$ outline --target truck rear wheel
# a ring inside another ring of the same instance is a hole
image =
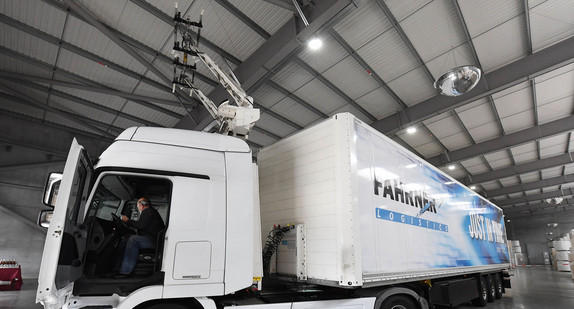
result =
[[[381,306],[380,309],[418,309],[418,307],[411,297],[410,299],[410,297],[403,295],[393,295],[386,299]]]
[[[486,275],[484,276],[486,280],[488,295],[487,293],[487,298],[488,302],[493,302],[496,298],[496,294],[494,281],[492,277],[492,275]]]
[[[483,276],[479,276],[477,277],[478,281],[478,287],[479,297],[476,298],[472,300],[472,304],[475,306],[480,307],[484,307],[487,305],[488,299],[488,295],[487,297],[488,291],[486,281],[486,280]]]
[[[498,299],[502,298],[503,293],[503,289],[501,277],[499,273],[497,273],[492,275],[493,277],[494,284],[495,290],[495,298]]]

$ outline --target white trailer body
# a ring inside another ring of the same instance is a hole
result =
[[[304,267],[297,267],[295,256],[297,249],[292,240],[285,240],[280,244],[276,269],[277,273],[301,276],[301,268],[310,282],[340,286],[369,286],[442,277],[508,268],[509,260],[502,210],[436,168],[425,162],[385,136],[349,114],[338,114],[332,118],[263,149],[258,156],[262,229],[263,240],[273,225],[304,224],[306,229]]]

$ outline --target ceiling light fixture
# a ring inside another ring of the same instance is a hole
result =
[[[416,127],[410,127],[408,128],[407,128],[406,132],[410,134],[414,134],[417,130]]]
[[[456,167],[453,165],[449,165],[448,168],[450,170],[454,170]]]
[[[475,190],[476,188],[476,186],[472,185],[474,186],[470,186],[471,191],[472,190]]]
[[[550,227],[554,228],[558,226],[558,223],[554,222],[550,223],[547,223],[547,226]]]
[[[322,46],[322,42],[321,40],[317,38],[314,38],[310,40],[309,39],[308,46],[311,50],[317,50],[321,48]]]
[[[441,95],[450,96],[459,96],[469,91],[475,87],[480,79],[482,74],[481,69],[472,65],[466,65],[464,66],[457,67],[446,72],[435,81],[434,86],[439,92]]]
[[[560,204],[563,200],[563,198],[561,197],[557,197],[553,198],[549,198],[544,200],[545,202],[549,204],[554,205]]]

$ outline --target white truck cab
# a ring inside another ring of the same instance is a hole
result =
[[[65,167],[46,240],[40,273],[36,300],[48,308],[80,308],[88,304],[132,309],[141,300],[222,295],[251,286],[253,277],[253,265],[245,261],[253,261],[253,176],[251,151],[244,141],[229,136],[161,128],[136,127],[125,130],[103,154],[93,168],[83,149],[74,139]],[[115,246],[123,235],[131,233],[115,217],[123,215],[137,219],[136,201],[141,197],[147,197],[163,218],[166,228],[159,236],[156,249],[141,253],[132,278],[122,279],[109,278],[115,259]]]

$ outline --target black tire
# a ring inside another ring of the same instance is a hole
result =
[[[492,275],[485,275],[484,278],[485,276],[487,287],[487,301],[489,302],[493,302],[496,298],[496,294],[494,282]]]
[[[156,303],[149,306],[143,307],[146,309],[188,309],[189,307],[180,304],[172,303]]]
[[[495,290],[495,298],[497,299],[501,299],[503,294],[503,290],[502,281],[500,274],[497,273],[492,275],[493,277],[494,284]]]
[[[412,298],[409,297],[404,295],[393,295],[395,296],[391,296],[384,301],[380,308],[381,309],[418,309],[418,307]]]
[[[483,276],[478,276],[477,279],[478,283],[477,286],[479,294],[479,297],[476,298],[472,300],[472,304],[477,307],[484,307],[487,305],[488,299],[488,292],[486,280]]]

